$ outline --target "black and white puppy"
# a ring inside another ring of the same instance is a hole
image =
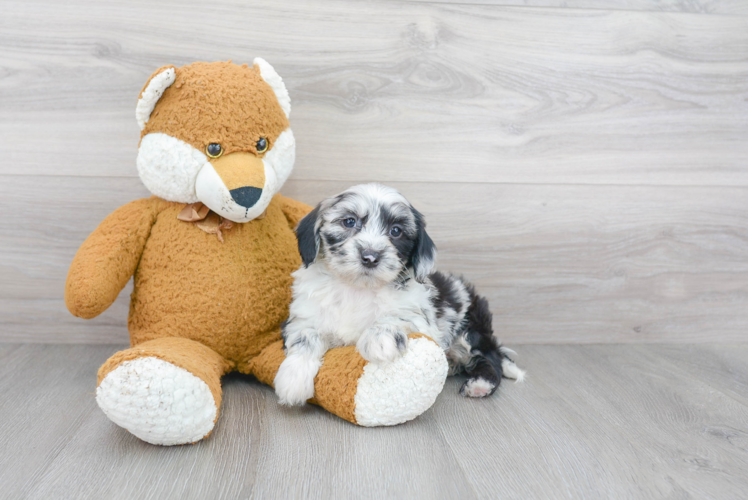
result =
[[[334,347],[355,344],[362,357],[375,364],[394,361],[406,351],[409,333],[420,332],[432,338],[445,350],[450,366],[450,375],[465,371],[469,377],[460,390],[463,396],[481,397],[493,394],[503,377],[521,380],[525,375],[506,354],[513,352],[501,346],[493,334],[492,317],[487,301],[476,293],[472,285],[457,277],[433,271],[436,255],[436,247],[427,233],[423,216],[396,190],[379,184],[356,185],[334,197],[324,200],[300,222],[296,230],[303,265],[294,273],[293,296],[289,317],[282,327],[286,356],[273,382],[281,404],[301,405],[314,396],[314,380],[326,351]]]

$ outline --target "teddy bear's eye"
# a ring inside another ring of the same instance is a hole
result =
[[[256,149],[257,153],[264,153],[268,148],[268,143],[266,139],[265,138],[261,138],[257,141],[256,145]]]
[[[223,149],[221,145],[217,143],[211,143],[206,146],[206,155],[212,158],[217,158],[221,156],[223,152]]]

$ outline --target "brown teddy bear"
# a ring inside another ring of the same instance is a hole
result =
[[[171,445],[196,442],[210,434],[221,409],[221,376],[233,370],[252,375],[270,385],[284,357],[280,326],[289,313],[291,274],[301,263],[293,229],[311,207],[277,194],[293,168],[296,142],[289,126],[290,98],[281,78],[268,63],[258,57],[251,66],[227,62],[195,63],[178,68],[169,65],[156,71],[142,89],[135,114],[142,131],[137,160],[138,175],[154,196],[129,203],[109,215],[80,247],[70,267],[65,290],[66,305],[74,316],[93,318],[110,306],[131,276],[135,276],[128,323],[132,348],[114,354],[99,370],[96,399],[108,418],[149,443]],[[446,378],[447,362],[441,349],[430,339],[415,334],[404,357],[388,365],[367,364],[352,346],[329,350],[315,382],[315,403],[348,421],[365,426],[392,425],[413,419],[432,405]]]

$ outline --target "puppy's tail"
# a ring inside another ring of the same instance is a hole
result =
[[[508,357],[508,354],[516,355],[516,352],[511,349],[503,346],[499,348],[502,355],[501,369],[502,367],[502,375],[507,378],[515,380],[517,382],[522,382],[525,380],[526,372],[518,367],[512,359]]]

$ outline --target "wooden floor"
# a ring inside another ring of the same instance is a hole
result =
[[[529,377],[523,385],[505,381],[498,395],[488,400],[467,400],[457,395],[460,379],[450,379],[433,408],[413,422],[392,428],[365,429],[351,425],[313,406],[299,410],[280,409],[271,390],[249,377],[230,375],[225,381],[224,411],[212,436],[197,445],[165,448],[147,445],[111,423],[97,407],[93,396],[96,369],[117,347],[110,346],[0,344],[0,498],[322,498],[744,498],[748,487],[748,344],[516,346]]]

